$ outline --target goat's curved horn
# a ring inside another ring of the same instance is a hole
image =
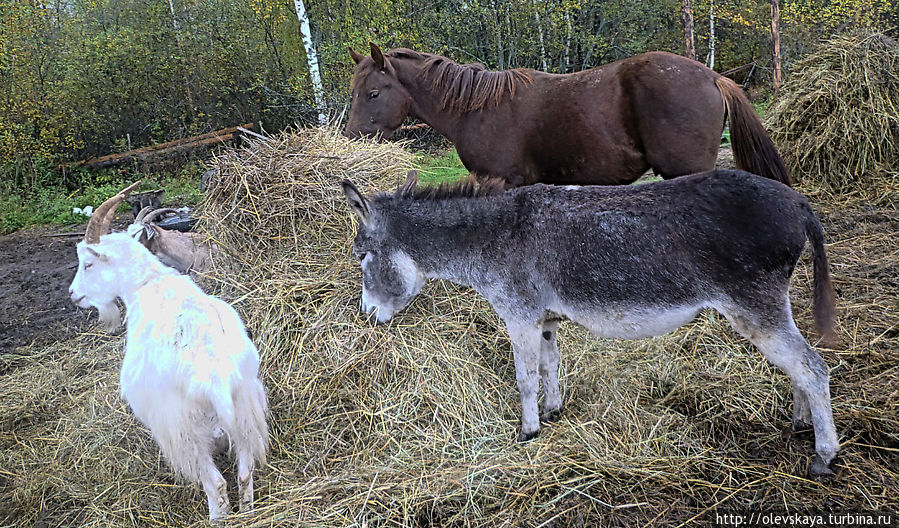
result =
[[[137,181],[102,203],[93,213],[86,229],[85,239],[88,244],[94,244],[99,243],[101,235],[105,234],[109,231],[109,227],[117,207],[125,198],[132,191],[142,182]]]
[[[148,224],[154,221],[158,216],[169,213],[176,212],[178,211],[173,208],[161,208],[152,211],[142,218],[142,223]]]
[[[137,215],[134,219],[134,223],[142,223],[143,220],[147,214],[151,211],[152,211],[152,207],[150,206],[145,206],[139,211]]]

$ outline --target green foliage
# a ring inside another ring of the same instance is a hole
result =
[[[436,155],[423,154],[416,157],[416,163],[419,168],[419,179],[420,183],[428,185],[435,185],[443,183],[453,183],[469,176],[469,172],[462,164],[455,149],[451,148]]]
[[[73,208],[96,207],[108,198],[135,180],[140,179],[142,183],[138,191],[165,188],[164,205],[190,206],[198,204],[203,196],[199,183],[203,168],[195,164],[189,164],[176,173],[163,173],[152,175],[137,175],[125,177],[114,171],[105,171],[99,179],[104,183],[83,185],[74,191],[68,191],[65,187],[58,185],[44,185],[29,193],[19,189],[4,193],[0,199],[0,234],[6,234],[16,230],[32,226],[81,224],[87,221],[87,217],[73,213]],[[123,204],[120,208],[123,212],[129,208]]]
[[[261,123],[266,130],[277,131],[294,122],[310,124],[316,115],[305,52],[292,0],[179,0],[148,2],[141,0],[72,0],[63,6],[30,0],[0,0],[0,192],[30,196],[43,187],[73,190],[84,184],[107,183],[108,176],[71,175],[52,170],[57,164],[127,150],[248,122]],[[480,62],[489,68],[529,67],[554,72],[578,71],[649,50],[682,51],[681,3],[676,0],[645,2],[638,0],[440,0],[424,3],[414,0],[319,0],[306,3],[331,115],[340,115],[346,108],[353,65],[346,46],[367,53],[369,40],[387,49],[403,46],[442,54],[460,62]],[[736,74],[738,82],[766,80],[770,59],[770,5],[766,2],[747,3],[734,0],[692,0],[698,58],[705,61],[710,47],[709,13],[715,11],[716,69],[720,71],[756,63]],[[785,73],[816,40],[846,26],[897,23],[899,3],[887,0],[784,0],[782,34]]]

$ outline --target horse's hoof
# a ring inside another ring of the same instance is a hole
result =
[[[561,416],[561,409],[556,409],[549,412],[543,414],[540,418],[541,422],[546,423],[550,423],[555,422],[559,420]]]
[[[537,436],[539,431],[535,431],[531,433],[527,433],[521,432],[518,438],[518,443],[524,443],[533,439]]]
[[[826,464],[820,456],[816,454],[811,463],[810,472],[812,476],[821,481],[830,481],[835,477],[835,473],[830,468],[828,464]]]

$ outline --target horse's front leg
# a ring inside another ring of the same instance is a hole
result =
[[[524,442],[533,438],[538,434],[540,426],[537,399],[542,332],[542,325],[532,324],[515,325],[507,323],[509,333],[513,348],[517,383],[520,395],[522,409],[521,426],[521,432],[519,436],[519,442]]]

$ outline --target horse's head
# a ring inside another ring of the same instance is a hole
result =
[[[420,291],[425,283],[425,277],[411,256],[402,249],[402,241],[387,231],[388,222],[377,209],[377,201],[373,202],[362,195],[352,183],[345,180],[343,184],[343,190],[350,205],[360,218],[360,224],[353,245],[353,254],[360,260],[362,269],[362,290],[361,309],[364,314],[374,315],[379,323],[386,323],[398,312],[405,308]],[[412,171],[404,187],[414,186],[418,176]]]
[[[408,113],[412,100],[410,95],[397,76],[396,70],[377,45],[371,42],[371,57],[367,57],[356,52],[350,48],[350,54],[356,65],[352,82],[352,91],[351,108],[347,125],[344,134],[350,138],[379,136],[388,137],[400,126]]]

